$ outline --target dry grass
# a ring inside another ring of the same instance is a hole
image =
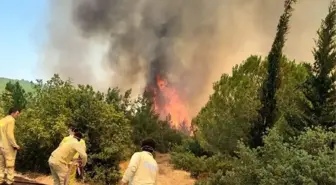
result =
[[[158,154],[160,153],[156,154],[156,159],[159,165],[159,170],[158,185],[193,185],[195,181],[195,180],[191,178],[189,173],[186,172],[181,170],[177,170],[173,169],[171,164],[169,163],[170,159],[170,158],[169,154]],[[30,174],[24,176],[39,182],[48,185],[52,185],[53,181],[51,177],[49,176],[43,176],[36,174]],[[125,161],[120,164],[121,171],[124,172],[126,169],[129,162],[130,161]],[[76,185],[85,185],[81,183],[80,183],[76,183]]]

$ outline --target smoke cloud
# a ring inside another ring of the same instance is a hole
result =
[[[190,113],[193,117],[206,102],[212,90],[212,83],[217,81],[222,73],[230,73],[233,65],[238,64],[252,54],[266,55],[270,49],[276,30],[279,17],[283,11],[283,1],[277,0],[79,0],[58,0],[50,3],[50,14],[48,26],[49,39],[44,48],[42,64],[47,73],[58,73],[65,77],[69,77],[78,83],[89,83],[98,88],[106,88],[110,86],[118,86],[124,90],[131,88],[135,94],[141,94],[147,84],[151,82],[155,74],[164,74],[171,84],[178,89],[182,97],[190,108]],[[313,39],[322,19],[327,13],[329,0],[300,0],[295,8],[288,40],[284,53],[293,59],[309,61],[313,58],[311,52],[314,45]]]

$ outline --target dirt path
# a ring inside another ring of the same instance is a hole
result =
[[[169,163],[170,157],[168,154],[156,154],[156,159],[159,165],[159,170],[158,185],[193,185],[195,181],[195,180],[191,178],[189,173],[186,172],[181,170],[177,170],[173,169],[171,164]],[[31,176],[31,178],[38,182],[49,185],[53,184],[52,178],[49,176],[43,176],[33,175],[35,176]],[[127,167],[128,163],[128,161],[120,164],[121,171],[124,172]],[[76,183],[76,185],[82,185],[84,184]]]
[[[190,177],[190,173],[180,170],[176,170],[171,167],[173,166],[169,163],[170,157],[169,159],[169,155],[158,155],[157,158],[160,170],[159,171],[159,181],[158,185],[193,185],[195,181],[195,180]]]
[[[195,180],[191,178],[189,173],[186,172],[181,170],[177,170],[173,169],[171,164],[169,163],[170,157],[168,154],[157,154],[156,157],[159,167],[158,185],[193,185],[195,181]],[[129,162],[125,162],[120,165],[120,166],[123,172],[124,172]]]

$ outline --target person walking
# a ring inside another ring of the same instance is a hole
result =
[[[158,165],[153,155],[155,150],[155,141],[151,139],[144,139],[146,140],[142,141],[141,147],[142,151],[134,153],[127,168],[123,177],[120,184],[123,185],[131,184],[132,185],[157,185],[158,167]]]

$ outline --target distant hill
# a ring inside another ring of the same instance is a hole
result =
[[[26,80],[22,80],[10,79],[2,77],[0,77],[0,92],[1,92],[5,89],[6,83],[10,82],[8,81],[12,81],[14,82],[19,81],[19,82],[23,88],[24,88],[26,92],[32,92],[33,90],[33,89],[30,82]]]

